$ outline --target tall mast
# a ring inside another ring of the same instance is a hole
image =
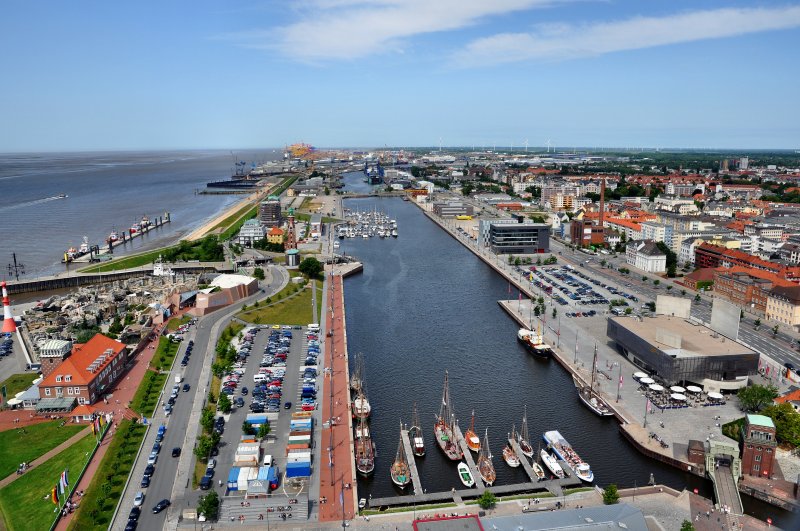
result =
[[[592,370],[592,375],[590,387],[590,397],[594,392],[594,385],[596,369],[597,353],[597,344],[595,344],[593,359]]]

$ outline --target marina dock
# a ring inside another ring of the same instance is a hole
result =
[[[406,456],[406,460],[409,466],[414,493],[416,495],[424,494],[419,473],[418,472],[415,459],[409,437],[408,430],[404,429],[401,432],[404,451]]]
[[[455,434],[456,440],[464,455],[464,460],[468,466],[475,482],[475,487],[482,490],[485,486],[481,477],[474,460],[464,438],[459,426],[455,425]]]
[[[122,231],[119,234],[119,239],[112,241],[107,241],[98,246],[98,251],[95,253],[86,252],[66,261],[73,263],[88,263],[93,259],[106,254],[113,254],[113,248],[130,242],[134,239],[161,227],[166,223],[170,223],[171,219],[170,213],[166,212],[163,217],[156,217],[150,224],[140,227],[138,231],[132,234]]]
[[[516,453],[519,458],[522,465],[525,471],[529,477],[532,482],[536,483],[540,482],[529,462],[527,457],[525,457],[521,450],[517,441],[512,438],[509,438],[508,441],[512,448]]]

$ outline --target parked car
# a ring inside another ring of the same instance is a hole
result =
[[[143,492],[142,491],[138,491],[135,496],[133,503],[134,507],[140,507],[143,503],[145,496]]]

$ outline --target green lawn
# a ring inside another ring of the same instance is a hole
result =
[[[273,298],[273,303],[269,306],[253,309],[237,314],[238,318],[252,323],[260,324],[304,325],[314,322],[319,322],[322,309],[324,305],[321,282],[317,282],[317,299],[318,315],[315,319],[312,315],[312,295],[310,287],[299,293],[276,302],[276,297]]]
[[[18,429],[12,429],[0,432],[0,478],[4,478],[16,471],[18,466],[22,462],[29,462],[51,450],[71,437],[87,426],[68,424],[59,428],[60,420],[49,422],[24,427],[24,434]]]
[[[169,370],[178,351],[180,343],[173,342],[168,338],[163,336],[159,338],[159,343],[157,348],[150,363],[150,367],[163,370]]]
[[[0,387],[6,386],[6,395],[7,399],[14,398],[16,394],[29,388],[34,380],[38,377],[38,373],[34,372],[30,373],[26,373],[14,374],[10,376],[4,381],[0,383]]]
[[[170,319],[167,324],[167,329],[171,331],[175,330],[182,325],[188,323],[192,319],[192,315],[185,315],[178,319]]]
[[[163,253],[163,249],[158,249],[153,251],[132,255],[95,265],[79,270],[81,273],[92,273],[114,271],[139,267],[153,263]]]
[[[109,446],[83,498],[79,509],[69,526],[70,530],[107,529],[116,506],[120,499],[125,483],[146,430],[145,425],[135,424],[124,418],[120,423],[117,432]],[[163,452],[160,458],[169,458]],[[125,517],[129,508],[125,507],[120,510],[126,511]],[[149,507],[153,504],[145,504]]]
[[[95,438],[90,434],[62,452],[28,472],[12,483],[0,490],[0,510],[2,510],[5,527],[9,530],[47,530],[55,520],[54,505],[49,496],[51,490],[56,484],[63,469],[69,469],[70,481],[73,486],[96,444]]]

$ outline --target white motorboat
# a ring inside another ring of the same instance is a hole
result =
[[[469,488],[474,487],[475,483],[473,476],[467,464],[460,462],[457,467],[460,479],[463,485]]]
[[[550,454],[546,450],[542,449],[540,452],[540,456],[542,461],[547,469],[557,478],[564,478],[564,473],[557,460]]]

